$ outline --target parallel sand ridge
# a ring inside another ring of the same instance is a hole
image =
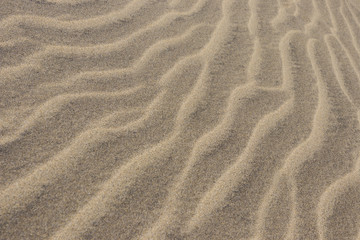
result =
[[[86,0],[2,0],[0,6],[0,239],[74,239],[247,239],[251,240],[274,239],[320,239],[325,240],[360,239],[360,2],[355,0]]]

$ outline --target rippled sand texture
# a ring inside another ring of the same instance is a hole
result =
[[[360,0],[20,0],[0,0],[0,239],[53,240],[109,239],[158,240],[203,239],[296,240],[305,239],[338,240],[347,239],[360,240]]]

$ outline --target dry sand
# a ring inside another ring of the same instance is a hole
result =
[[[7,240],[75,240],[88,239],[179,240],[183,239],[316,240],[360,239],[360,0],[0,0],[0,240]]]

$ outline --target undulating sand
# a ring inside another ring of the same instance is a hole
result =
[[[211,240],[266,240],[360,240],[360,0],[0,0],[0,240],[101,240]]]

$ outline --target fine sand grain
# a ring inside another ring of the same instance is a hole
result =
[[[0,0],[0,240],[128,240],[281,240],[360,240],[360,0]]]

